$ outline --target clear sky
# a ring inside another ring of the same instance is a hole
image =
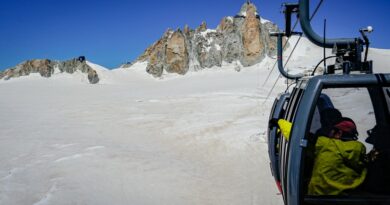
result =
[[[122,63],[136,59],[147,47],[160,38],[167,28],[182,28],[186,23],[192,28],[197,27],[203,20],[207,22],[209,28],[215,28],[224,16],[232,16],[236,14],[245,0],[181,0],[139,0],[46,0],[0,0],[0,70],[13,66],[25,60],[46,58],[58,60],[66,60],[83,54],[91,61],[109,68],[116,68]],[[389,23],[390,17],[390,0],[325,0],[313,23],[318,33],[322,33],[323,21],[326,17],[328,24],[328,37],[357,37],[359,29],[368,25],[372,25],[376,31],[371,35],[372,47],[390,49],[389,37],[390,33]],[[284,28],[284,17],[281,11],[281,4],[286,0],[253,0],[259,10],[260,15]],[[320,0],[312,0],[313,8]],[[289,0],[293,2],[298,0]]]

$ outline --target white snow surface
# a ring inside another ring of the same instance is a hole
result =
[[[235,21],[234,20],[232,16],[228,16],[227,19],[231,22]]]
[[[265,19],[261,17],[260,18],[262,24],[269,23],[272,21]]]
[[[159,79],[155,79],[145,72],[146,63],[137,63],[128,69],[108,70],[95,64],[88,62],[98,73],[101,80],[97,85],[89,85],[84,74],[56,74],[51,78],[43,78],[36,74],[7,81],[0,81],[0,198],[0,204],[24,205],[113,204],[181,204],[259,204],[276,205],[283,204],[270,171],[266,140],[266,130],[269,111],[275,95],[285,89],[284,81],[275,69],[267,83],[263,84],[274,63],[274,59],[267,57],[261,64],[235,71],[236,64],[224,64],[224,68],[212,68],[184,75],[165,74]],[[296,71],[305,68],[312,68],[322,57],[320,48],[314,48],[304,39],[290,65]],[[372,49],[372,57],[377,58],[376,65],[389,65],[390,51]],[[280,79],[269,99],[265,99],[276,79]]]
[[[96,85],[91,85],[78,75],[59,74],[50,78],[43,78],[36,75],[0,82],[0,120],[0,204],[24,205],[107,204],[283,204],[270,172],[265,134],[269,103],[262,104],[270,85],[263,89],[258,88],[258,84],[265,78],[267,70],[256,66],[236,72],[233,67],[215,68],[180,76],[166,73],[162,79],[155,79],[145,72],[145,63],[139,63],[128,69],[118,69],[111,71],[104,69],[96,69],[102,81]],[[92,67],[98,67],[89,62]]]
[[[207,35],[210,33],[214,33],[218,32],[214,29],[206,29],[206,30],[200,33],[200,35],[204,37],[205,38],[207,38]]]

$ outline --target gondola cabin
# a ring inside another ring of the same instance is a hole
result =
[[[313,138],[317,130],[321,128],[320,117],[321,110],[330,107],[338,109],[342,114],[354,120],[359,133],[358,140],[364,143],[368,152],[374,147],[379,147],[383,150],[390,150],[390,132],[389,128],[390,122],[390,74],[359,74],[357,75],[328,75],[300,79],[286,102],[285,110],[281,109],[282,118],[292,122],[293,126],[288,141],[286,136],[280,137],[281,133],[275,135],[275,128],[271,128],[269,135],[269,147],[272,171],[275,179],[280,185],[285,204],[291,205],[310,204],[390,204],[390,196],[388,191],[390,186],[389,176],[390,170],[383,170],[388,168],[388,161],[384,164],[378,165],[369,170],[366,179],[377,183],[378,180],[383,182],[378,190],[373,190],[369,188],[356,190],[347,190],[344,195],[330,196],[313,196],[306,194],[313,164],[308,154],[314,142]],[[373,134],[372,129],[380,127],[382,136]],[[278,106],[274,106],[273,116],[279,111]],[[370,136],[370,143],[365,142]],[[375,179],[380,177],[384,179]]]
[[[294,80],[296,84],[290,93],[277,98],[271,111],[268,138],[269,153],[272,173],[286,205],[323,205],[327,204],[354,205],[381,205],[390,204],[390,74],[373,74],[373,62],[366,60],[370,43],[367,35],[373,31],[371,26],[359,30],[362,38],[342,38],[330,39],[322,37],[315,33],[311,25],[311,20],[323,1],[320,1],[319,5],[312,15],[309,11],[309,0],[299,0],[299,3],[292,3],[284,4],[286,21],[285,31],[272,34],[278,38],[278,67],[281,75],[290,80]],[[314,69],[311,76],[292,75],[284,70],[282,42],[284,38],[298,33],[291,29],[291,15],[296,13],[304,35],[313,43],[324,48],[324,54],[323,58]],[[335,63],[324,67],[324,74],[314,76],[318,66],[330,58],[336,58]],[[325,48],[333,48],[333,56],[325,57]],[[281,126],[281,121],[287,126]],[[366,54],[363,60],[362,53]]]
[[[281,191],[280,177],[279,166],[279,159],[280,157],[279,152],[280,134],[278,131],[277,127],[270,127],[269,125],[268,134],[267,132],[268,149],[270,160],[270,165],[271,171],[276,183],[279,190]],[[269,120],[282,118],[285,114],[286,109],[287,105],[290,95],[289,93],[284,93],[277,97],[274,102],[272,108]]]

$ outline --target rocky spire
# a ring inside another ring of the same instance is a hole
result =
[[[263,42],[261,37],[262,33],[261,28],[261,24],[260,20],[256,18],[257,8],[252,4],[248,4],[246,7],[246,16],[242,30],[242,38],[244,50],[244,54],[242,60],[242,65],[247,66],[252,65],[259,62],[264,53],[265,46]]]
[[[183,31],[185,35],[189,35],[190,33],[190,29],[187,23],[184,27]]]
[[[166,71],[172,73],[185,74],[187,71],[189,67],[188,65],[189,61],[188,51],[187,50],[186,41],[185,37],[180,29],[176,30],[172,35],[167,41],[165,49],[165,58],[166,66],[164,66]]]
[[[201,25],[195,30],[198,32],[202,32],[207,30],[207,23],[204,21],[202,21]]]
[[[243,18],[247,17],[247,11],[249,7],[250,7],[254,8],[255,12],[255,15],[258,19],[259,17],[259,16],[257,8],[250,0],[247,0],[246,3],[243,4],[241,8],[239,13],[235,16],[237,17],[241,17]]]

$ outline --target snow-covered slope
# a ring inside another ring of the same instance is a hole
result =
[[[370,49],[369,52],[369,56],[368,58],[374,61],[374,65],[373,63],[375,73],[389,73],[390,71],[390,50],[386,49]]]
[[[265,134],[269,111],[274,96],[285,89],[284,80],[280,79],[269,99],[265,99],[279,74],[275,69],[267,83],[263,84],[274,63],[274,59],[268,58],[261,63],[237,72],[233,64],[192,73],[185,76],[167,74],[156,80],[145,72],[146,64],[139,63],[128,69],[109,70],[89,62],[87,63],[96,70],[101,80],[98,84],[92,85],[76,74],[59,74],[47,79],[33,75],[12,80],[0,82],[0,189],[0,204],[22,205],[67,204],[261,204],[283,204],[270,172]],[[322,57],[322,49],[313,47],[304,38],[288,68],[312,68]],[[373,49],[371,53],[382,70],[387,64],[389,52]]]
[[[262,105],[267,93],[262,89],[258,89],[259,83],[266,77],[267,69],[259,69],[270,67],[268,63],[236,72],[233,67],[224,69],[212,69],[186,76],[168,75],[161,79],[155,79],[144,71],[145,65],[139,64],[130,69],[106,70],[89,63],[102,76],[99,84],[91,85],[78,79],[63,75],[48,79],[31,76],[0,83],[0,121],[0,204],[156,204],[249,204],[253,203],[282,204],[281,199],[278,195],[269,169],[265,136],[265,127],[269,104]]]

